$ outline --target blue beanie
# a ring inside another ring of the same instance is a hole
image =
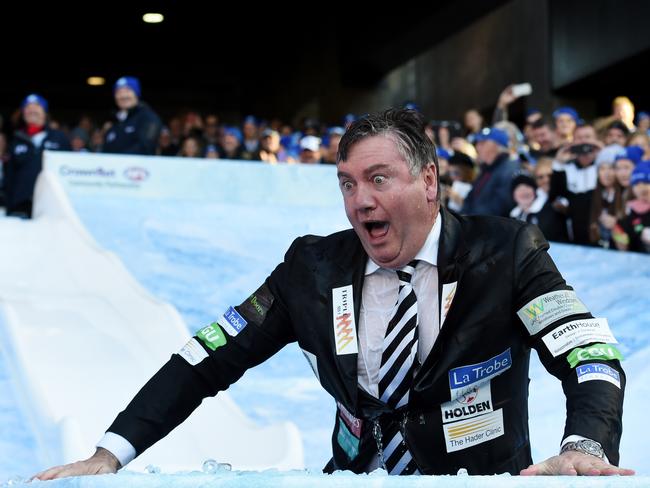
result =
[[[555,119],[559,116],[564,114],[568,115],[572,118],[577,122],[579,118],[578,112],[572,107],[568,106],[563,106],[565,107],[560,107],[555,110],[551,116]]]
[[[114,93],[120,88],[127,87],[131,89],[136,95],[139,99],[141,96],[141,90],[140,83],[138,79],[134,77],[125,76],[118,79],[115,84],[113,89]]]
[[[644,111],[641,111],[637,113],[637,125],[642,119],[649,118],[650,118],[650,114],[649,113]]]
[[[258,121],[255,116],[251,115],[249,115],[245,117],[242,125],[251,124],[255,126],[258,126]]]
[[[528,117],[535,114],[542,114],[541,110],[540,110],[536,108],[530,108],[526,110],[525,115],[527,117]]]
[[[243,137],[242,133],[240,129],[236,127],[230,126],[223,129],[223,135],[230,135],[235,137],[240,143],[243,141]]]
[[[358,119],[357,118],[353,113],[349,113],[345,115],[343,119],[343,125],[346,126],[356,121]]]
[[[497,128],[491,127],[493,128],[485,128],[480,132],[475,135],[475,142],[477,143],[481,141],[490,140],[503,147],[508,149],[509,143],[509,137],[507,133],[503,130]]]
[[[48,103],[46,99],[36,93],[32,93],[27,96],[23,101],[20,106],[21,110],[24,109],[26,105],[34,103],[39,104],[43,108],[46,113],[48,112]]]
[[[436,148],[437,158],[442,159],[449,160],[453,154],[443,148]]]
[[[650,183],[650,161],[645,161],[638,163],[631,175],[630,185],[633,186],[639,183]]]
[[[411,101],[406,101],[403,107],[403,108],[407,110],[411,110],[415,111],[420,112],[420,108],[419,107],[416,103]]]
[[[623,152],[616,156],[615,161],[621,160],[622,159],[626,159],[632,161],[636,166],[641,162],[644,152],[643,148],[639,146],[629,146],[625,147]]]

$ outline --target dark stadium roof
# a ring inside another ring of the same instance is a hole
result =
[[[15,107],[29,91],[41,92],[60,108],[99,110],[111,105],[111,85],[117,77],[126,74],[137,76],[142,80],[144,98],[160,105],[174,107],[199,105],[216,109],[249,110],[246,104],[263,96],[270,79],[280,88],[279,80],[293,76],[311,62],[317,70],[331,63],[337,64],[342,82],[350,86],[369,87],[385,73],[504,2],[500,0],[467,1],[437,0],[416,8],[386,9],[371,4],[365,12],[349,11],[346,3],[322,3],[281,8],[281,3],[264,3],[257,7],[253,3],[180,1],[156,2],[96,2],[92,3],[54,2],[47,3],[17,2],[3,6],[3,68],[0,83],[0,108],[4,112]],[[152,11],[166,15],[163,24],[143,24],[141,14]],[[89,87],[84,80],[91,75],[104,76],[108,83],[103,87]]]

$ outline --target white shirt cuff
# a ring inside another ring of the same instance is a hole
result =
[[[112,453],[118,460],[123,468],[125,466],[136,457],[136,450],[128,440],[117,434],[107,431],[100,441],[96,445],[96,447],[100,447],[105,449]]]
[[[570,435],[563,440],[561,444],[560,449],[566,444],[570,442],[576,442],[582,440],[589,440],[593,441],[593,439],[590,439],[582,436],[576,435]],[[605,454],[603,460],[609,464],[610,464],[608,459],[606,455]]]

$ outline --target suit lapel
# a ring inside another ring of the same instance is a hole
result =
[[[351,234],[350,244],[341,249],[336,250],[335,262],[339,263],[339,270],[333,276],[328,288],[328,308],[330,345],[332,356],[346,392],[347,407],[354,410],[356,406],[358,384],[357,371],[358,347],[358,329],[364,274],[367,256],[355,234]]]
[[[442,226],[437,260],[438,264],[438,309],[441,329],[432,349],[416,376],[414,384],[414,389],[420,389],[424,383],[429,383],[428,379],[434,366],[441,357],[446,339],[453,330],[453,317],[456,312],[454,306],[454,297],[462,285],[462,278],[465,260],[469,251],[463,238],[460,223],[456,216],[444,208],[441,208]]]

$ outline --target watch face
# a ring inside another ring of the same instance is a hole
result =
[[[588,453],[595,455],[595,456],[602,457],[603,451],[601,446],[597,442],[589,440],[581,440],[576,444],[583,449]]]

